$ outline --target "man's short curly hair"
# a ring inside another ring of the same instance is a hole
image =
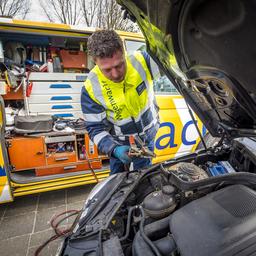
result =
[[[119,35],[113,30],[102,30],[94,32],[88,39],[87,46],[88,52],[88,54],[94,58],[100,57],[99,58],[109,57],[111,58],[115,52],[119,50],[123,52],[124,50],[122,41]]]

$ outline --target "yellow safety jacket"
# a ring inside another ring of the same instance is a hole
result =
[[[158,124],[157,113],[154,102],[153,82],[150,70],[143,54],[139,52],[135,52],[135,54],[126,57],[127,70],[123,82],[116,83],[105,77],[97,65],[93,68],[85,82],[85,88],[83,89],[81,101],[87,129],[94,142],[103,152],[107,152],[104,145],[114,146],[109,141],[113,142],[115,137],[121,140],[127,136],[137,134],[142,136],[146,134],[148,130],[153,128],[157,129],[156,125]],[[101,148],[102,141],[104,144]]]

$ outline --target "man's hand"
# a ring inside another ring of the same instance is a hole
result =
[[[122,161],[123,164],[129,164],[132,160],[128,155],[128,154],[130,147],[131,146],[127,146],[126,145],[122,146],[118,146],[114,149],[113,154],[113,156],[117,158],[121,161]]]

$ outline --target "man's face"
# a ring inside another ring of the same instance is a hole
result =
[[[98,66],[104,75],[110,80],[117,83],[123,81],[124,78],[126,73],[126,63],[124,55],[121,51],[117,51],[117,52],[113,54],[113,56],[108,58],[108,57],[101,58],[97,57],[95,60],[95,62]]]

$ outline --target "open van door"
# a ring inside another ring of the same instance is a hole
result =
[[[4,104],[3,98],[0,95],[0,132],[1,130],[0,136],[1,140],[0,147],[0,203],[8,202],[13,201],[13,196],[11,190],[10,183],[9,174],[7,170],[8,166],[9,166],[8,163],[6,151],[4,135],[5,123]]]

